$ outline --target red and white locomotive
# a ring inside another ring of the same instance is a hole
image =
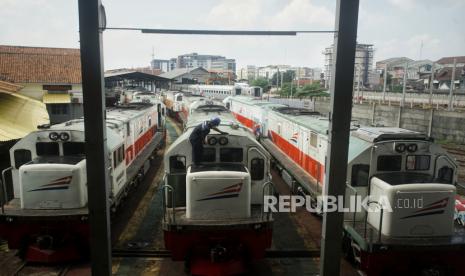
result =
[[[272,190],[269,162],[271,158],[263,147],[247,129],[240,125],[231,113],[223,104],[205,100],[192,103],[184,132],[168,149],[165,154],[165,184],[163,188],[165,193],[163,230],[166,248],[171,251],[173,260],[187,262],[193,275],[235,275],[245,272],[245,262],[264,258],[265,250],[271,246],[272,228],[272,219],[270,215],[263,213],[263,200]],[[194,128],[205,121],[210,120],[213,116],[221,118],[221,125],[217,127],[228,134],[209,134],[206,139],[207,143],[204,148],[200,164],[194,165],[192,161],[192,151],[189,137]]]
[[[367,275],[377,275],[399,271],[403,273],[432,272],[442,275],[461,275],[462,262],[465,255],[465,234],[461,226],[454,224],[454,208],[458,166],[454,159],[428,136],[414,131],[393,127],[366,127],[352,126],[349,147],[347,181],[345,207],[350,202],[348,196],[369,197],[369,204],[376,209],[372,212],[363,211],[346,213],[344,227],[344,248],[348,257],[354,260]],[[325,174],[329,122],[327,118],[309,110],[294,108],[248,97],[230,97],[224,101],[238,120],[259,136],[261,142],[273,156],[283,178],[295,192],[304,193],[311,196],[313,203],[319,203],[324,192]],[[383,200],[387,200],[393,211],[388,212]]]
[[[32,132],[16,143],[10,150],[12,180],[14,193],[3,207],[0,216],[0,236],[7,241],[10,249],[19,249],[21,254],[26,260],[36,262],[52,262],[72,260],[83,257],[88,249],[89,240],[87,194],[84,124],[82,119],[76,119]],[[164,135],[164,118],[160,105],[148,103],[130,103],[107,109],[106,125],[108,157],[109,164],[110,196],[111,207],[114,211],[121,201],[128,193],[132,185],[137,183],[149,168],[149,160],[156,148],[162,146]]]

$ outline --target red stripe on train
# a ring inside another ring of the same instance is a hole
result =
[[[282,137],[276,133],[270,130],[271,137],[274,144],[286,154],[289,158],[295,162],[308,173],[319,182],[319,185],[323,186],[324,180],[324,165],[320,164],[317,160],[306,154],[298,148]]]
[[[324,165],[320,164],[317,160],[306,154],[298,148],[282,137],[276,133],[272,131],[270,131],[272,138],[273,143],[285,153],[289,158],[295,162],[311,176],[318,181],[321,186],[324,184],[324,178],[325,172]],[[236,119],[244,125],[253,131],[254,122],[253,121],[237,113],[232,112]]]
[[[150,128],[142,135],[137,139],[135,143],[127,148],[125,157],[126,159],[126,165],[129,165],[135,158],[143,149],[153,138],[155,133],[156,133],[156,125],[154,125],[154,126]]]
[[[239,122],[250,129],[253,129],[254,125],[254,121],[249,119],[244,116],[234,112],[232,112],[233,114]]]

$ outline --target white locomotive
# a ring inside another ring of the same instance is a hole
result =
[[[20,249],[27,261],[50,262],[72,260],[81,256],[80,248],[88,246],[87,201],[87,191],[84,123],[82,119],[76,119],[30,133],[14,145],[10,150],[11,168],[14,191],[13,199],[3,206],[0,216],[0,236],[8,241],[10,248]],[[164,118],[160,104],[142,103],[131,103],[107,109],[106,124],[108,159],[110,166],[108,170],[111,208],[114,210],[128,193],[131,186],[139,181],[149,168],[149,160],[156,148],[162,146],[164,135]]]
[[[192,274],[208,275],[204,273],[213,267],[229,274],[239,273],[238,269],[246,256],[253,260],[264,258],[265,249],[271,247],[272,220],[270,216],[263,213],[262,207],[264,195],[271,193],[270,158],[267,152],[248,130],[241,126],[223,104],[204,100],[191,104],[189,115],[183,134],[170,146],[165,155],[165,217],[163,225],[166,248],[171,251],[173,260],[187,260],[190,265]],[[207,136],[200,165],[193,165],[192,160],[192,151],[189,136],[195,127],[214,116],[221,118],[219,129],[229,134],[211,134]]]
[[[352,126],[349,148],[346,196],[345,204],[348,205],[348,196],[370,196],[369,204],[379,208],[374,212],[359,212],[347,213],[345,217],[344,245],[348,255],[356,260],[364,271],[371,275],[378,275],[382,272],[400,265],[404,261],[409,262],[406,267],[416,265],[421,268],[431,268],[433,264],[440,266],[447,273],[459,274],[460,261],[465,255],[465,233],[454,225],[454,205],[456,193],[457,165],[454,159],[443,149],[430,138],[423,134],[399,128]],[[308,110],[293,108],[247,97],[229,97],[224,100],[237,119],[255,133],[265,147],[273,156],[284,179],[295,192],[303,192],[311,196],[315,204],[324,193],[325,173],[329,122],[327,118]],[[385,212],[381,197],[393,208],[393,212]]]

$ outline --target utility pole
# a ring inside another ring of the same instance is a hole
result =
[[[456,58],[454,58],[452,72],[451,81],[449,97],[449,101],[448,110],[453,110],[453,94],[455,86],[455,80],[456,62]]]
[[[335,57],[332,70],[330,87],[331,97],[329,120],[327,159],[325,163],[325,177],[324,194],[330,197],[344,198],[346,186],[347,166],[353,91],[354,73],[354,65],[356,44],[359,0],[337,0],[336,11],[334,43]],[[340,275],[341,250],[344,213],[337,211],[333,212],[324,212],[323,217],[320,262],[320,276],[331,276]]]
[[[385,101],[386,92],[387,78],[387,72],[388,66],[386,62],[384,70],[384,75],[383,79],[384,83],[383,87],[383,91],[382,100],[384,104]]]
[[[357,65],[357,95],[358,101],[361,101],[360,96],[360,67],[361,66]]]
[[[88,201],[90,232],[90,243],[92,275],[104,276],[111,275],[112,270],[109,207],[109,169],[110,165],[108,156],[105,117],[105,110],[103,54],[102,32],[105,27],[105,13],[100,0],[78,0],[81,65],[82,85],[83,93],[84,123],[86,146],[86,158]]]
[[[430,80],[429,91],[429,103],[432,108],[433,102],[432,98],[433,96],[433,88],[435,69],[435,63],[433,62],[432,64]]]
[[[401,107],[404,107],[405,103],[406,93],[406,87],[407,75],[408,67],[408,63],[406,63],[404,67],[403,83],[402,98],[401,103]]]
[[[279,78],[280,72],[278,67],[276,75],[276,87],[278,94],[280,94],[279,91],[280,93],[279,86]]]
[[[293,94],[293,84],[294,78],[292,78],[291,81],[291,85],[290,89],[291,87],[290,97],[292,100]]]

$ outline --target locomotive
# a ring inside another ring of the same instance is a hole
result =
[[[235,275],[246,271],[245,261],[262,259],[266,249],[271,246],[273,220],[270,214],[264,213],[262,208],[264,196],[273,193],[270,171],[270,155],[246,128],[239,124],[232,114],[223,104],[205,99],[191,104],[184,132],[167,150],[164,158],[165,172],[163,191],[164,195],[164,217],[163,224],[165,247],[171,251],[173,260],[186,262],[193,275]],[[189,141],[189,136],[195,127],[215,116],[221,119],[219,129],[229,134],[208,134],[200,164],[192,164],[192,147]]]
[[[349,145],[345,206],[350,203],[349,197],[362,198],[369,196],[368,204],[372,211],[354,210],[345,214],[343,247],[348,258],[358,264],[362,270],[369,275],[376,275],[397,269],[410,272],[414,269],[424,272],[430,271],[455,275],[460,275],[461,260],[465,257],[465,233],[458,225],[454,224],[454,207],[458,166],[455,160],[431,138],[424,134],[395,127],[362,127],[352,124]],[[273,155],[276,165],[285,181],[295,193],[301,193],[310,196],[313,206],[321,206],[321,196],[325,196],[324,188],[328,141],[329,119],[309,110],[290,107],[248,97],[229,97],[224,101],[238,120],[254,132],[264,147]],[[388,212],[383,200],[387,200],[393,211]]]
[[[32,132],[17,142],[10,150],[11,169],[14,194],[12,200],[7,200],[0,215],[0,236],[8,241],[9,249],[19,249],[20,256],[30,262],[60,262],[78,259],[87,256],[89,244],[89,233],[88,214],[84,124],[83,119],[76,119]],[[130,188],[138,183],[150,167],[150,159],[157,148],[162,146],[164,137],[164,116],[161,104],[143,103],[124,104],[107,109],[106,124],[108,159],[110,166],[108,170],[111,211],[115,211],[120,203],[130,192]],[[5,170],[2,175],[5,184]]]

